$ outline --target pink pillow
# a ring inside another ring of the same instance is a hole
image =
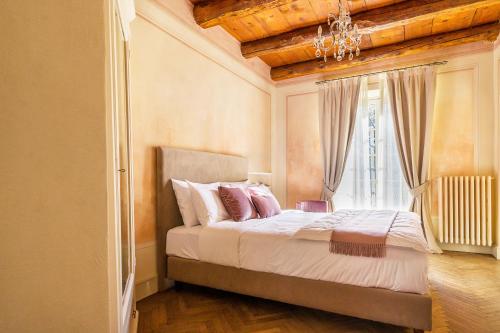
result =
[[[265,218],[273,216],[281,213],[280,205],[272,193],[264,194],[266,195],[259,194],[255,194],[251,192],[251,197],[252,201],[256,208],[261,218]]]
[[[219,186],[218,189],[220,197],[227,211],[231,217],[235,221],[242,221],[257,218],[257,212],[248,193],[240,187],[235,187]]]

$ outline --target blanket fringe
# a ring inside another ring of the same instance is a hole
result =
[[[368,244],[349,242],[339,242],[330,240],[330,252],[333,253],[354,256],[374,257],[378,258],[385,257],[386,253],[386,249],[385,244]]]

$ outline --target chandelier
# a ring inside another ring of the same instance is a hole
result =
[[[333,49],[333,58],[338,61],[342,61],[347,51],[349,54],[349,60],[352,60],[354,56],[353,51],[358,57],[360,53],[359,46],[361,42],[361,35],[358,30],[357,24],[352,25],[350,15],[346,7],[342,3],[340,0],[338,2],[339,14],[338,18],[334,13],[328,13],[328,21],[329,33],[323,37],[322,32],[322,26],[318,26],[318,36],[314,38],[313,44],[316,49],[316,57],[318,58],[322,56],[325,62],[327,61],[327,53]]]

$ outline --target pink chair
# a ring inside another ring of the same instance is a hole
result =
[[[296,204],[296,209],[301,210],[305,212],[328,212],[328,201],[322,200],[306,200],[304,201],[298,201]]]

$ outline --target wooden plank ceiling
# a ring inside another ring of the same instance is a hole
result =
[[[190,0],[194,5],[193,15],[197,23],[204,29],[219,25],[240,41],[243,56],[249,58],[258,56],[271,67],[271,76],[273,80],[282,80],[315,73],[333,73],[337,70],[359,66],[389,58],[393,59],[455,45],[481,41],[490,42],[495,41],[500,30],[500,0],[343,0],[350,10],[353,22],[358,24],[363,35],[361,47],[361,55],[352,61],[345,59],[340,63],[330,58],[326,64],[320,59],[316,59],[312,41],[317,32],[318,24],[325,24],[329,12],[338,12],[336,0]]]

